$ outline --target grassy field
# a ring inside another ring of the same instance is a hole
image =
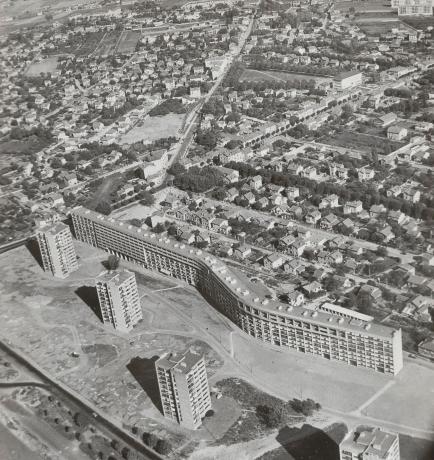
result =
[[[294,73],[271,71],[262,71],[251,69],[247,69],[241,74],[240,81],[254,82],[269,81],[278,81],[283,82],[297,80],[315,80],[318,84],[326,81],[331,81],[331,78],[321,77]]]
[[[121,138],[120,143],[132,144],[136,142],[147,141],[151,142],[162,138],[166,138],[172,136],[177,137],[178,133],[182,126],[182,124],[185,114],[169,114],[162,116],[148,117],[139,125],[135,127]]]
[[[56,71],[58,60],[58,56],[51,56],[41,61],[33,63],[29,66],[26,72],[26,75],[31,77],[34,76],[38,76],[42,73],[53,73]]]

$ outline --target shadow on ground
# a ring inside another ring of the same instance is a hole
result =
[[[88,305],[88,306],[94,313],[99,319],[102,323],[102,318],[99,303],[96,287],[92,286],[81,286],[80,288],[76,289],[75,293],[82,301]]]
[[[300,428],[294,428],[284,427],[279,432],[276,439],[282,446],[285,451],[289,454],[288,458],[292,460],[339,460],[339,444],[344,437],[347,431],[345,425],[338,425],[334,427],[331,433],[323,431],[309,424],[305,424]]]
[[[32,238],[26,243],[26,247],[27,249],[35,260],[39,265],[43,269],[43,265],[42,258],[38,243],[36,239]]]
[[[415,438],[406,435],[400,434],[400,456],[401,460],[430,460],[434,459],[434,439],[430,440]]]
[[[158,410],[162,413],[157,376],[155,366],[155,362],[159,359],[158,355],[151,358],[142,358],[138,357],[132,358],[126,367],[146,393]]]

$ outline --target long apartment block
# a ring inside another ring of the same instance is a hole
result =
[[[294,307],[266,298],[262,292],[241,273],[234,271],[217,258],[209,254],[178,242],[79,207],[71,213],[75,234],[77,239],[144,267],[184,281],[196,287],[208,302],[246,333],[259,340],[278,347],[287,348],[383,373],[395,375],[400,371],[403,365],[401,329],[395,329],[374,322],[373,318],[329,303]]]

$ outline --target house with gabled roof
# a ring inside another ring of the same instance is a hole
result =
[[[340,220],[335,214],[331,213],[321,219],[320,224],[320,228],[324,230],[332,230],[335,226],[339,224]]]
[[[285,260],[285,259],[281,254],[277,253],[272,253],[264,257],[263,262],[264,267],[268,269],[276,269],[280,267],[284,264]]]
[[[321,218],[322,217],[320,212],[316,209],[311,211],[306,214],[305,219],[306,223],[313,225],[316,225],[317,223]]]

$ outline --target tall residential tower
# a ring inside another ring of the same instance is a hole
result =
[[[51,271],[55,277],[66,278],[72,272],[78,269],[77,259],[70,230],[68,226],[60,222],[53,225],[40,228],[37,235],[37,239],[39,246],[44,271]]]
[[[99,275],[96,279],[96,287],[100,306],[101,316],[104,323],[109,323],[116,329],[125,332],[129,332],[142,318],[142,314],[138,290],[134,273],[124,270],[123,271],[105,272]]]
[[[202,419],[211,407],[211,401],[204,359],[201,355],[195,353],[188,349],[185,353],[173,353],[164,355],[155,363],[159,386],[161,401],[164,415],[185,427],[191,429],[196,429],[201,425]]]

